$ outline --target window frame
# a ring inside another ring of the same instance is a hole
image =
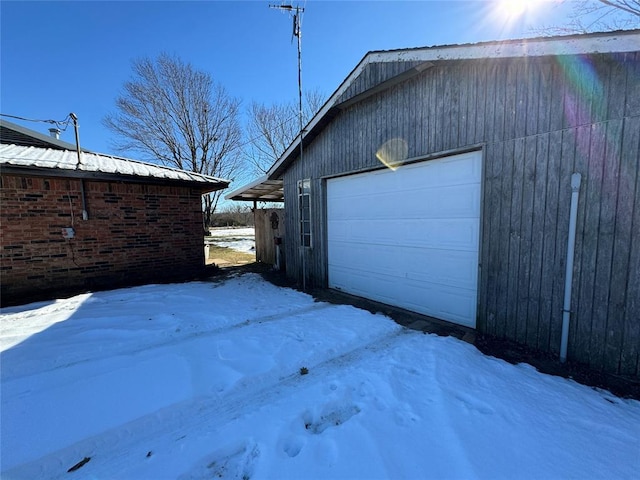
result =
[[[306,248],[312,248],[312,227],[311,216],[312,212],[311,205],[311,178],[298,180],[297,184],[298,192],[298,204],[299,226],[299,246]],[[308,231],[305,233],[305,225],[308,225]]]

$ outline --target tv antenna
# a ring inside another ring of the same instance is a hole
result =
[[[297,38],[298,83],[299,144],[299,158],[303,181],[303,189],[304,187],[304,180],[303,143],[303,131],[304,127],[303,114],[302,83],[302,79],[301,72],[302,68],[301,59],[301,41],[302,33],[301,29],[302,15],[304,11],[304,7],[296,6],[289,4],[282,4],[280,5],[269,5],[269,8],[277,9],[283,11],[288,11],[292,17],[293,21],[293,28],[292,35]],[[302,271],[302,290],[306,291],[306,273],[305,250],[305,245],[300,245],[300,255]],[[299,222],[300,228],[302,228],[302,222]]]
[[[302,141],[303,127],[302,90],[302,81],[301,72],[302,68],[301,61],[301,39],[302,33],[301,29],[302,15],[304,8],[299,6],[293,6],[290,4],[284,4],[280,5],[269,5],[269,8],[271,8],[290,12],[293,19],[293,30],[292,35],[297,38],[297,49],[298,71],[298,81],[299,113],[299,131],[300,139]],[[300,146],[302,147],[302,143],[300,140]]]

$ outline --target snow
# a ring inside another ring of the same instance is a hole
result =
[[[77,151],[51,149],[3,144],[0,147],[0,164],[22,167],[33,167],[68,170],[78,170],[88,172],[97,172],[142,177],[149,177],[192,182],[207,184],[229,183],[230,181],[197,173],[149,163],[102,154],[82,152],[80,165],[78,165]]]
[[[481,354],[474,346],[457,340],[403,329],[388,318],[351,307],[317,302],[306,294],[274,286],[253,273],[218,282],[142,286],[5,309],[0,313],[1,407],[0,447],[2,479],[71,478],[67,470],[85,458],[91,459],[72,474],[78,478],[158,479],[255,478],[636,478],[640,462],[640,402],[621,399],[562,378],[541,374],[528,365],[513,365]]]
[[[246,253],[255,253],[255,232],[254,227],[233,227],[225,228],[218,227],[210,229],[210,234],[211,236],[206,239],[205,243],[209,243]]]

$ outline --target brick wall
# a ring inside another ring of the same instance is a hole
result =
[[[202,272],[204,265],[201,196],[199,192],[186,187],[164,186],[98,181],[84,181],[89,219],[82,220],[81,180],[2,175],[0,203],[0,284],[3,304],[17,303],[41,297],[50,297],[57,294],[145,283],[189,279]],[[74,238],[64,238],[63,229],[74,228]]]

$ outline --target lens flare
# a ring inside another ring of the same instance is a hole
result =
[[[392,138],[384,143],[378,150],[376,153],[376,158],[388,168],[394,171],[408,158],[408,144],[404,139],[398,138]]]

